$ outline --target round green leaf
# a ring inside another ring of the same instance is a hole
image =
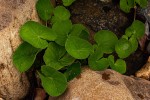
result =
[[[51,31],[53,30],[40,24],[36,22],[32,21],[29,21],[25,23],[20,29],[20,37],[25,41],[29,43],[34,46],[34,47],[43,49],[47,47],[48,46],[48,42],[45,40],[54,41],[56,38],[56,34],[53,33],[55,32]]]
[[[74,24],[70,33],[69,36],[77,36],[83,39],[88,40],[89,40],[89,33],[87,28],[81,24]]]
[[[42,70],[41,68],[42,73],[38,72],[39,75],[41,79],[42,85],[45,91],[51,96],[58,96],[62,94],[66,90],[67,86],[67,80],[65,76],[61,73],[56,70],[55,69],[48,66],[42,66]]]
[[[36,9],[40,18],[45,21],[50,20],[51,16],[53,12],[53,8],[54,9],[50,1],[51,0],[38,0],[36,4]]]
[[[131,42],[132,48],[132,52],[135,52],[137,50],[138,46],[138,42],[136,38],[134,37],[136,36],[132,36],[129,40],[130,44]]]
[[[72,24],[70,20],[66,20],[64,21],[59,21],[53,24],[52,28],[55,33],[56,35],[57,33],[57,37],[55,41],[56,43],[62,46],[64,46],[69,33],[70,32],[72,28]]]
[[[54,17],[58,20],[60,21],[67,20],[70,18],[70,14],[69,9],[68,11],[65,7],[61,6],[57,6],[54,10]]]
[[[78,37],[74,36],[69,36],[66,42],[65,47],[68,53],[72,56],[77,59],[84,59],[88,57],[91,52],[93,52],[93,48],[91,44],[87,41]]]
[[[131,8],[134,8],[134,0],[120,0],[120,9],[125,12],[128,13],[129,13]]]
[[[68,54],[65,49],[65,48],[53,42],[51,42],[50,44],[49,42],[48,48],[46,50],[43,59],[44,57],[44,62],[45,62],[47,66],[51,66],[51,67],[56,69],[57,70],[58,70],[66,66],[71,65],[74,61],[75,59]]]
[[[74,63],[71,65],[67,67],[67,69],[64,74],[66,77],[68,82],[69,81],[71,80],[80,74],[81,72],[81,65],[78,61],[78,63]]]
[[[133,35],[135,35],[138,39],[142,37],[144,35],[145,31],[145,27],[144,23],[140,22],[142,21],[136,20],[132,23],[132,25],[131,26],[133,30]]]
[[[112,32],[107,30],[102,30],[98,32],[97,32],[94,37],[94,39],[99,46],[101,46],[102,49],[104,53],[112,53],[115,49],[115,44],[117,43],[118,39],[116,35]]]
[[[138,3],[142,8],[146,8],[148,5],[148,0],[135,0],[137,4]]]
[[[90,68],[93,70],[103,70],[108,68],[109,64],[109,62],[107,58],[102,58],[98,60],[96,60],[92,57],[94,56],[90,56],[88,59],[88,63]]]
[[[109,55],[108,60],[109,60],[109,64],[110,66],[114,64],[114,56],[113,55]]]
[[[124,74],[126,71],[126,62],[124,60],[120,59],[118,59],[115,63],[115,64],[110,66],[112,69],[122,74]]]
[[[103,54],[102,50],[99,46],[98,48],[96,48],[95,52],[90,55],[88,59],[88,63],[90,68],[94,70],[103,70],[108,68],[109,64],[109,62],[107,58],[102,58]]]
[[[127,28],[125,32],[126,36],[131,37],[133,34],[135,38],[136,37],[138,39],[139,39],[143,36],[145,31],[145,27],[144,23],[140,22],[142,21],[135,20],[130,27]]]
[[[76,0],[61,0],[63,1],[63,5],[65,6],[69,6]]]
[[[125,30],[125,36],[130,37],[134,34],[136,34],[133,32],[135,32],[133,28],[131,26],[129,27]]]
[[[120,58],[124,58],[128,57],[131,53],[132,51],[132,47],[131,43],[127,40],[123,38],[121,38],[117,43],[115,47],[116,52]]]
[[[25,72],[26,71],[31,67],[35,60],[37,53],[40,52],[40,49],[38,49],[29,44],[25,42],[23,42],[16,50],[13,55],[13,62],[16,68],[21,72]]]

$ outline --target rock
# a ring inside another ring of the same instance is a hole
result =
[[[140,10],[139,13],[140,16],[144,16],[146,20],[150,23],[150,0],[148,0],[148,6],[147,7]]]
[[[93,71],[88,68],[84,68],[82,73],[81,74],[81,78],[76,78],[69,82],[68,88],[64,94],[56,98],[54,98],[50,97],[49,100],[150,100],[150,82],[142,79],[137,79],[122,75],[110,69],[108,69],[104,71]]]
[[[150,100],[150,81],[149,81],[142,79],[134,77],[123,76],[122,78],[126,86],[130,91],[130,92],[132,95],[134,99],[135,100]]]
[[[44,89],[40,88],[36,88],[36,93],[34,99],[35,100],[45,100],[46,98],[46,91],[45,93]]]
[[[135,75],[136,75],[136,77],[144,78],[145,79],[150,80],[150,56],[146,64],[138,71],[137,71]]]
[[[21,42],[21,40],[18,35],[18,31],[21,25],[27,21],[28,20],[34,20],[38,21],[38,17],[35,10],[35,4],[36,0],[0,0],[0,74],[0,98],[2,98],[6,100],[10,99],[15,100],[17,100],[24,97],[27,94],[29,86],[29,83],[25,74],[24,73],[22,74],[19,72],[17,70],[13,65],[12,59],[12,55],[15,50]]]

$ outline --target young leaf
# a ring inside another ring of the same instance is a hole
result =
[[[60,21],[69,20],[70,16],[70,13],[65,7],[61,6],[57,6],[54,10],[54,16],[56,20],[57,18],[57,21]]]
[[[128,40],[128,36],[127,35],[124,35],[121,37],[125,39]]]
[[[131,8],[134,8],[134,0],[120,0],[120,9],[125,12],[128,13],[129,13]]]
[[[122,74],[124,74],[126,71],[126,62],[124,60],[120,59],[118,59],[115,63],[114,65],[110,65],[111,68],[116,71]]]
[[[144,23],[140,22],[142,21],[136,20],[132,23],[132,25],[131,26],[133,30],[133,35],[135,35],[138,40],[140,38],[144,35],[145,31],[145,27]]]
[[[74,36],[69,36],[67,40],[66,41],[65,47],[68,53],[73,57],[77,59],[84,59],[88,57],[91,52],[93,52],[93,48],[91,44],[87,41],[78,37]]]
[[[36,4],[36,9],[40,18],[45,21],[50,20],[51,16],[53,12],[53,8],[54,9],[50,1],[51,0],[38,0]]]
[[[43,49],[47,47],[48,46],[48,42],[45,40],[54,41],[56,38],[56,36],[52,30],[52,29],[46,27],[36,22],[32,21],[29,21],[25,23],[20,29],[20,37],[25,41],[29,43],[34,46],[34,47]]]
[[[113,65],[114,63],[114,56],[113,55],[109,55],[108,59],[109,61],[109,65]]]
[[[134,35],[130,37],[132,38],[129,39],[130,44],[131,42],[132,48],[132,52],[135,52],[137,50],[138,46],[138,42],[135,36]]]
[[[64,74],[66,77],[68,82],[69,81],[71,80],[77,76],[81,73],[81,65],[78,61],[78,63],[73,63],[72,65],[68,66],[68,67],[65,73]]]
[[[89,40],[89,33],[87,28],[81,24],[74,24],[70,33],[69,36],[77,36],[83,39],[88,40]]]
[[[56,35],[57,33],[57,37],[55,41],[56,43],[62,46],[64,46],[68,35],[72,28],[72,24],[70,20],[67,20],[63,21],[59,21],[53,24],[52,28],[55,33]]]
[[[123,38],[121,38],[117,43],[115,47],[116,52],[120,58],[124,58],[128,57],[131,53],[132,51],[132,47],[131,43],[127,40]]]
[[[13,55],[13,62],[16,68],[21,72],[25,72],[26,71],[31,67],[35,60],[37,53],[41,51],[41,50],[36,48],[29,44],[25,42],[23,42],[16,50]]]
[[[102,58],[103,54],[103,53],[100,47],[98,47],[93,54],[90,55],[88,59],[88,63],[90,68],[94,70],[102,70],[106,69],[109,65],[109,62],[107,58]]]
[[[136,34],[133,32],[135,32],[133,28],[131,26],[129,27],[125,30],[125,36],[130,37],[134,34]]]
[[[53,68],[52,68],[48,66],[42,66],[41,71],[43,73],[38,72],[39,75],[41,79],[42,85],[44,89],[49,95],[54,96],[58,96],[62,94],[66,90],[67,86],[67,80],[65,76],[61,73]]]
[[[99,46],[101,47],[103,52],[106,53],[112,53],[115,49],[115,44],[117,43],[118,39],[116,35],[112,32],[107,30],[102,30],[98,32],[97,32],[94,37],[94,39]]]
[[[148,4],[148,0],[135,0],[135,2],[139,4],[142,8],[146,8]]]
[[[103,70],[108,68],[109,64],[109,62],[107,58],[102,58],[98,60],[94,61],[96,60],[92,58],[94,56],[90,56],[88,59],[88,63],[90,68],[93,70]]]
[[[63,5],[65,6],[69,6],[76,0],[61,0],[63,1]]]
[[[48,67],[49,66],[50,66],[55,69],[58,70],[64,67],[65,66],[71,65],[74,61],[75,59],[68,54],[65,49],[65,48],[53,42],[49,43],[48,47],[45,52],[44,57],[44,61]]]

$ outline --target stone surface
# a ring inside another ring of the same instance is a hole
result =
[[[80,78],[76,78],[71,81],[70,82],[67,90],[62,96],[55,98],[50,97],[49,100],[150,100],[150,83],[149,81],[137,78],[134,78],[127,76],[122,75],[110,69],[108,69],[104,71],[93,71],[87,68],[84,68]]]
[[[150,56],[146,64],[138,71],[137,71],[135,75],[136,75],[136,77],[144,78],[145,79],[150,80]]]
[[[122,78],[126,86],[130,91],[130,92],[132,95],[134,99],[135,100],[150,100],[150,81],[149,81],[142,79],[134,77],[123,76]]]
[[[148,6],[145,8],[141,9],[139,14],[145,17],[148,22],[150,23],[150,0],[148,0]]]
[[[21,41],[18,35],[19,28],[22,24],[28,20],[36,20],[37,22],[38,18],[35,9],[35,4],[36,0],[0,0],[0,98],[2,98],[6,100],[10,99],[15,100],[19,99],[25,96],[27,93],[29,87],[29,83],[25,74],[23,74],[19,73],[13,65],[12,60],[12,55],[14,51],[18,46],[21,42]]]

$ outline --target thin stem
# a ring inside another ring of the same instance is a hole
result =
[[[46,20],[46,28],[48,26],[48,22]]]
[[[136,12],[137,8],[138,7],[134,6],[134,21],[136,18]]]
[[[135,0],[134,1],[134,21],[136,18],[136,12],[137,8]]]

